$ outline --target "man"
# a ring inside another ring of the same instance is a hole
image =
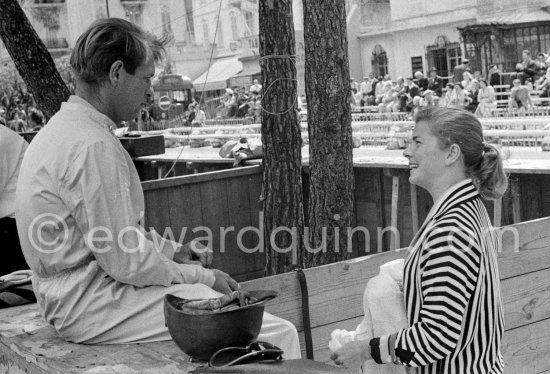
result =
[[[497,66],[495,64],[491,64],[490,66],[489,64],[489,71],[488,76],[489,84],[490,86],[494,86],[501,85],[501,78],[500,73],[501,73]]]
[[[428,90],[430,90],[434,92],[436,96],[441,97],[444,83],[442,78],[437,75],[437,68],[434,67],[430,69],[430,77],[428,81]]]
[[[16,187],[20,168],[23,158],[28,146],[27,142],[19,135],[4,125],[0,125],[0,237],[3,240],[1,244],[4,249],[2,252],[3,258],[0,262],[0,276],[5,275],[18,270],[28,269],[28,265],[25,261],[21,248],[16,226],[15,209],[15,203]]]
[[[517,77],[519,78],[522,85],[526,82],[527,78],[531,78],[531,81],[534,82],[537,69],[536,63],[531,58],[531,52],[528,50],[524,50],[522,53],[523,61],[517,64],[516,65],[516,70],[518,73]]]
[[[428,89],[428,85],[429,83],[428,79],[424,77],[424,74],[420,71],[416,71],[418,72],[415,72],[416,83],[421,90],[422,91],[424,91]]]
[[[135,117],[146,97],[155,73],[155,64],[162,56],[163,42],[123,19],[110,18],[96,21],[77,40],[70,61],[77,82],[75,92],[34,139],[23,161],[17,188],[16,208],[17,224],[25,257],[34,273],[33,286],[42,314],[64,339],[78,343],[107,344],[171,340],[163,317],[163,298],[167,292],[183,298],[213,298],[240,288],[238,284],[224,272],[202,268],[212,262],[212,251],[194,242],[183,245],[162,239],[155,232],[146,232],[139,225],[144,209],[144,199],[138,175],[131,159],[111,132],[111,128]],[[300,356],[296,330],[287,322],[266,313],[259,338],[280,346],[290,358]],[[195,254],[201,263],[191,260]]]
[[[470,71],[469,59],[462,59],[462,64],[455,66],[454,70],[453,83],[461,83],[461,82],[463,78],[463,73],[466,71]]]
[[[254,79],[253,81],[253,85],[251,86],[250,87],[249,91],[252,95],[253,93],[257,95],[261,93],[262,87],[262,85],[260,85],[258,79]]]

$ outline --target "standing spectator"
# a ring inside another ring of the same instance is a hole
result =
[[[501,73],[496,64],[490,64],[489,67],[488,82],[490,86],[494,86],[501,85]]]
[[[463,77],[463,73],[466,71],[470,71],[470,67],[469,60],[467,59],[462,59],[462,64],[455,66],[454,71],[453,82],[455,83],[459,83],[462,81]]]
[[[528,50],[524,50],[522,53],[523,60],[516,65],[516,70],[518,73],[517,78],[519,78],[522,85],[525,84],[526,79],[529,78],[533,79],[535,77],[537,69],[536,63],[531,58],[531,52]]]
[[[441,97],[444,83],[442,78],[437,75],[437,70],[434,66],[430,71],[430,76],[428,85],[428,89],[433,91],[434,92],[436,96]]]
[[[478,106],[474,114],[480,118],[491,117],[494,109],[496,109],[495,96],[494,88],[490,85],[488,85],[486,80],[482,79],[480,81],[480,88],[477,95],[478,101]]]
[[[415,71],[415,79],[416,77],[418,87],[423,91],[427,90],[428,88],[429,83],[428,79],[424,77],[424,75],[421,71],[417,71],[416,73]]]

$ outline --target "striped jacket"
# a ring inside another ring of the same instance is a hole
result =
[[[500,346],[504,329],[504,322],[497,263],[498,243],[486,210],[476,189],[471,180],[467,179],[451,187],[434,205],[422,227],[412,241],[405,263],[404,274],[404,297],[410,327],[399,332],[395,344],[396,352],[405,365],[418,368],[418,373],[463,373],[468,374],[503,373],[503,362]]]

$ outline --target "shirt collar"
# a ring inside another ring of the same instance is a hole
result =
[[[434,205],[430,211],[428,217],[434,218],[441,215],[464,200],[464,198],[468,198],[480,195],[473,183],[472,178],[467,178],[453,185],[445,191],[443,195],[434,203]]]
[[[115,123],[107,116],[99,111],[91,104],[87,101],[81,97],[75,95],[71,95],[67,101],[62,104],[62,108],[72,110],[77,110],[81,112],[85,112],[88,116],[102,127],[109,131],[110,133],[114,135],[114,131],[117,127]]]

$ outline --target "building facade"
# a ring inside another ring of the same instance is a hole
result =
[[[400,77],[412,77],[415,71],[427,72],[431,68],[436,68],[440,76],[451,76],[455,65],[462,63],[463,58],[469,59],[473,69],[486,73],[490,64],[495,63],[504,71],[514,70],[515,64],[521,60],[521,50],[530,49],[534,55],[539,51],[550,52],[547,29],[550,25],[549,0],[441,0],[437,1],[423,0],[358,0],[361,10],[361,21],[357,37],[360,42],[362,68],[364,73],[373,73],[377,76],[388,74],[393,78]]]

